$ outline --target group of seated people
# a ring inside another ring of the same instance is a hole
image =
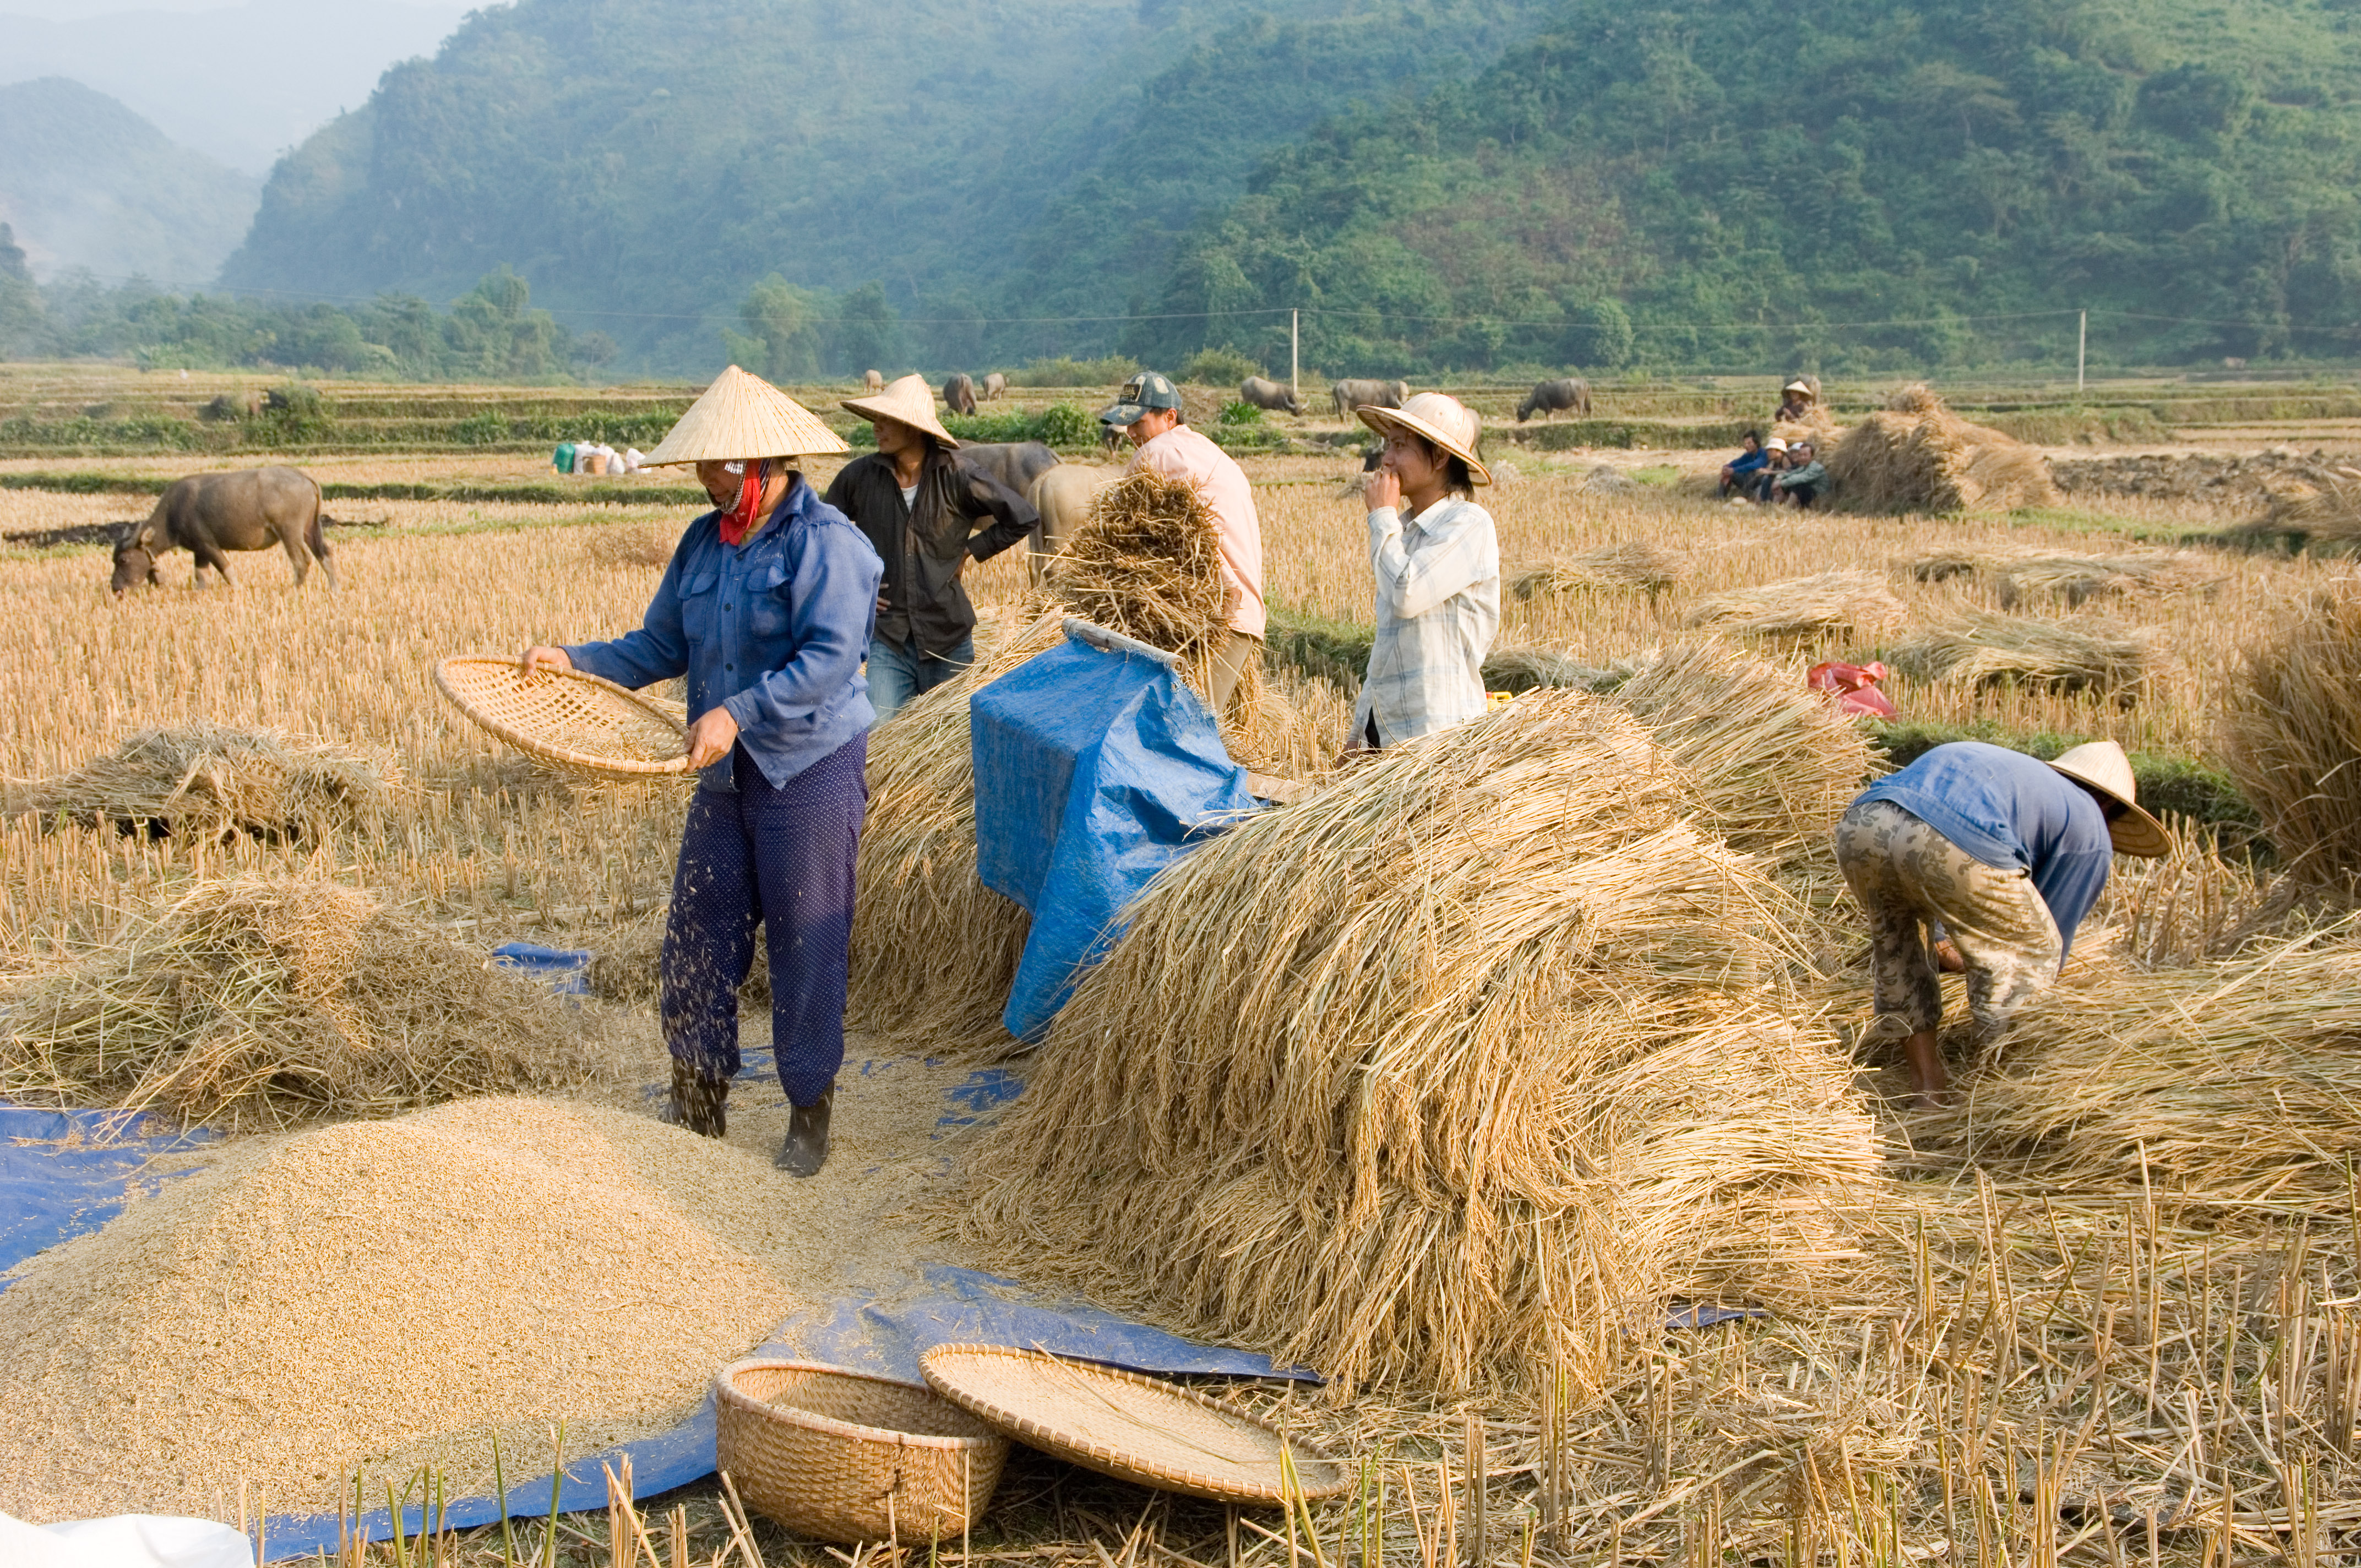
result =
[[[1741,454],[1720,470],[1719,494],[1725,499],[1736,497],[1763,505],[1790,504],[1805,510],[1812,507],[1827,483],[1827,468],[1818,459],[1815,444],[1806,439],[1790,444],[1776,436],[1764,443],[1759,432],[1750,431],[1743,436]]]

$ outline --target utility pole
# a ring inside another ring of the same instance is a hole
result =
[[[1290,397],[1300,407],[1300,310],[1290,308]]]
[[[2079,400],[2084,389],[2087,341],[2087,309],[2078,312],[2077,391]]]

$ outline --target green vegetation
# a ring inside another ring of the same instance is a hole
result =
[[[1198,223],[1149,307],[1159,314],[1305,307],[1303,354],[1335,373],[1621,363],[1883,373],[2004,361],[2072,362],[2075,308],[2091,307],[2093,359],[2102,365],[2352,354],[2361,330],[2361,11],[2316,0],[2002,0],[1966,8],[1898,0],[1835,0],[1805,9],[1754,0],[1560,0],[1543,36],[1510,52],[1476,82],[1444,85],[1409,110],[1391,105],[1345,116],[1265,162],[1239,201]],[[1242,332],[1235,314],[1196,319],[1141,321],[1125,345],[1149,360],[1174,360],[1214,341],[1266,356],[1285,349],[1284,314]]]

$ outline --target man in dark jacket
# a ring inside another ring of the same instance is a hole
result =
[[[1024,540],[1038,523],[1038,514],[1025,499],[988,476],[962,466],[951,454],[959,444],[936,419],[933,389],[916,374],[897,379],[874,397],[848,400],[841,406],[873,422],[879,451],[848,464],[832,483],[824,499],[851,519],[873,545],[884,567],[866,670],[870,700],[881,723],[914,696],[947,681],[972,663],[974,613],[960,578],[968,560],[983,561]]]

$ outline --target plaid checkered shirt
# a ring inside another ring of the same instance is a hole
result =
[[[1471,500],[1448,497],[1423,514],[1405,518],[1389,507],[1367,514],[1375,583],[1376,636],[1354,723],[1354,735],[1362,736],[1373,717],[1381,744],[1394,745],[1480,716],[1487,708],[1481,665],[1499,625],[1499,565],[1495,523],[1487,510]]]

